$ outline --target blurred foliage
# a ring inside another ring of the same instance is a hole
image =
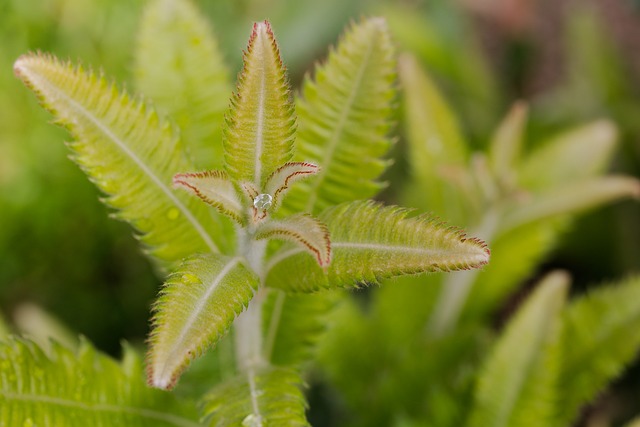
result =
[[[639,32],[621,35],[610,15],[601,12],[614,2],[562,1],[564,14],[557,8],[549,22],[562,22],[550,32],[529,22],[548,18],[542,2],[494,1],[420,1],[328,0],[323,2],[271,0],[203,1],[198,2],[208,16],[234,74],[240,67],[238,51],[244,47],[246,30],[251,22],[269,17],[276,31],[295,85],[351,18],[373,13],[386,17],[401,50],[410,51],[433,79],[433,91],[442,91],[458,115],[460,137],[473,151],[487,148],[495,125],[515,100],[526,97],[531,107],[523,151],[529,152],[569,127],[594,119],[609,118],[618,129],[620,148],[613,161],[613,170],[640,177],[640,83],[637,53],[628,46],[638,46]],[[92,64],[119,81],[130,82],[134,40],[143,0],[0,0],[0,37],[5,41],[0,49],[0,309],[18,328],[21,303],[34,302],[108,352],[118,353],[121,338],[139,342],[146,335],[149,305],[160,283],[126,225],[109,219],[93,187],[67,158],[63,131],[46,123],[49,117],[12,74],[12,64],[20,54],[36,49]],[[565,222],[546,227],[519,228],[492,244],[494,258],[511,278],[500,282],[490,266],[472,292],[455,335],[439,337],[435,344],[414,339],[433,311],[441,288],[439,276],[403,281],[369,292],[358,294],[338,309],[333,323],[352,325],[334,340],[348,363],[350,378],[338,394],[335,384],[313,387],[312,418],[329,425],[348,410],[344,395],[366,393],[364,404],[372,419],[391,408],[395,410],[394,426],[457,425],[459,403],[473,401],[474,366],[478,366],[494,336],[492,326],[501,325],[522,297],[519,290],[548,267],[565,267],[575,279],[577,289],[637,271],[640,254],[639,205],[627,201],[577,219],[570,230]],[[604,425],[621,425],[619,420],[632,418],[640,386],[640,371],[637,367],[612,393],[628,406],[598,404],[583,416],[606,420]],[[414,197],[401,183],[408,178],[407,158],[402,156],[388,176],[393,185],[383,196],[390,201]],[[537,4],[523,22],[499,12],[505,4]],[[640,16],[637,1],[620,1],[612,8],[628,14],[626,22],[638,23]],[[413,419],[427,400],[431,403],[428,421]],[[371,372],[377,372],[374,386],[364,390],[353,378],[371,379]],[[513,252],[530,258],[526,268],[513,264]],[[471,225],[451,210],[440,214],[462,225]],[[411,385],[423,389],[423,400],[416,400]],[[406,147],[406,133],[396,148],[401,154]],[[397,306],[414,315],[397,315]],[[407,383],[404,394],[394,384]],[[423,384],[428,377],[446,379]],[[362,322],[363,312],[373,323]],[[486,284],[487,293],[476,290]],[[361,357],[367,351],[376,358]],[[393,326],[382,320],[394,318]]]

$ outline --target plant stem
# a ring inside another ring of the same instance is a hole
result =
[[[252,372],[257,368],[263,366],[266,362],[263,356],[262,347],[263,343],[262,336],[262,308],[268,292],[261,282],[256,294],[250,302],[246,310],[238,316],[234,325],[235,329],[235,345],[237,366],[243,372]],[[266,241],[256,241],[250,231],[238,229],[238,249],[241,255],[246,258],[251,269],[262,279],[263,261],[266,245]]]

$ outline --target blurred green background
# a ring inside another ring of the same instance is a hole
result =
[[[295,1],[273,0],[199,0],[199,5],[209,18],[229,63],[237,72],[252,21],[270,18],[295,87],[338,36],[347,23],[363,15],[379,14],[387,18],[400,51],[411,51],[434,77],[461,118],[464,131],[474,147],[484,147],[491,132],[513,102],[522,98],[531,104],[530,141],[540,140],[560,129],[592,119],[609,117],[620,129],[620,146],[612,171],[640,177],[640,2],[632,0],[409,0]],[[127,225],[110,219],[94,187],[68,158],[63,142],[70,136],[50,123],[51,117],[38,106],[32,94],[13,76],[12,64],[21,53],[39,50],[98,69],[130,88],[133,48],[143,0],[0,0],[0,263],[0,311],[17,329],[28,330],[31,303],[39,306],[110,354],[119,354],[121,339],[141,343],[147,331],[150,305],[160,284]],[[627,276],[640,268],[640,207],[632,202],[622,202],[582,217],[542,268],[546,270],[558,267],[568,270],[575,279],[574,291],[580,292],[586,285]],[[399,156],[389,174],[391,186],[381,197],[393,203],[405,173],[401,138],[396,151]],[[640,370],[636,367],[619,386],[639,388]]]

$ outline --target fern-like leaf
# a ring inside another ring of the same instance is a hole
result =
[[[327,207],[348,201],[368,198],[376,194],[384,185],[374,181],[382,174],[389,162],[381,159],[391,147],[391,140],[386,136],[391,126],[391,103],[395,96],[395,66],[394,53],[386,23],[382,18],[373,18],[353,25],[346,33],[336,49],[331,52],[326,63],[316,68],[315,81],[307,78],[304,85],[302,96],[298,101],[299,124],[296,160],[315,162],[321,169],[317,175],[294,186],[285,204],[290,211],[319,212]]]
[[[193,169],[168,125],[159,119],[156,113],[119,92],[102,78],[45,55],[31,54],[19,58],[14,66],[15,73],[38,95],[43,105],[55,115],[57,122],[69,128],[76,140],[70,144],[74,159],[101,190],[108,194],[107,204],[118,210],[117,216],[129,222],[143,234],[141,238],[155,258],[171,264],[195,252],[219,252],[221,244],[211,236],[222,236],[219,225],[203,203],[186,195],[176,194],[171,187],[171,179],[175,173]]]
[[[172,395],[148,388],[143,379],[142,364],[137,355],[126,346],[123,363],[119,363],[99,353],[84,340],[76,354],[57,344],[52,345],[52,353],[49,358],[34,343],[13,339],[7,343],[0,343],[0,426],[80,427],[101,426],[198,427],[196,406],[180,402]]]
[[[477,385],[474,405],[469,423],[469,427],[529,427],[550,425],[555,415],[555,407],[554,403],[559,359],[560,313],[565,300],[569,282],[569,277],[565,273],[557,272],[551,274],[544,279],[511,321],[482,368]]]
[[[573,301],[564,313],[563,352],[558,411],[561,416],[558,426],[569,425],[578,414],[579,408],[595,397],[599,391],[622,372],[626,365],[637,357],[640,344],[640,278],[636,277],[614,286],[603,286]]]
[[[284,248],[270,259],[267,266],[266,286],[293,291],[311,291],[323,288],[354,286],[365,283],[376,283],[381,279],[406,274],[475,268],[485,264],[489,258],[489,251],[483,241],[465,237],[463,233],[426,217],[406,218],[408,211],[395,207],[383,207],[372,202],[352,202],[335,207],[325,212],[321,218],[327,225],[331,234],[332,260],[326,272],[298,248]]]
[[[181,138],[198,169],[223,169],[223,152],[221,127],[231,91],[228,73],[221,53],[207,21],[202,16],[190,0],[155,0],[147,3],[141,23],[137,41],[135,75],[137,89],[146,96],[152,99],[157,106],[174,120],[181,130]]]
[[[230,176],[238,182],[252,182],[257,188],[263,188],[267,178],[282,165],[289,161],[293,153],[293,142],[295,130],[295,119],[293,103],[289,100],[290,95],[285,71],[274,36],[269,22],[255,23],[244,58],[244,67],[238,81],[238,89],[232,99],[230,110],[226,117],[226,125],[224,131],[225,166]]]
[[[172,388],[180,375],[192,359],[199,356],[209,347],[217,342],[228,330],[236,316],[246,308],[258,284],[258,279],[244,264],[243,258],[237,257],[231,258],[218,255],[199,255],[187,259],[180,268],[169,277],[154,308],[153,329],[149,338],[150,346],[148,357],[148,381],[152,386],[164,389]]]
[[[302,427],[309,425],[305,417],[306,402],[301,391],[302,381],[298,373],[292,370],[283,368],[266,368],[261,371],[247,373],[217,387],[205,398],[203,403],[205,421],[209,426],[224,427],[246,426],[255,427],[278,426]]]

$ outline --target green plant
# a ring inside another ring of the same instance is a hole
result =
[[[204,422],[211,425],[305,425],[305,400],[301,392],[301,366],[321,329],[318,325],[332,297],[328,292],[308,296],[309,292],[374,283],[393,276],[479,267],[487,262],[490,253],[484,244],[425,216],[408,217],[408,211],[365,201],[383,187],[376,180],[389,164],[383,157],[392,144],[389,137],[391,105],[395,96],[394,55],[383,19],[368,19],[352,26],[324,65],[317,69],[315,80],[307,80],[298,103],[298,120],[275,38],[267,22],[255,24],[244,58],[244,67],[220,133],[215,123],[222,120],[225,108],[219,97],[230,86],[207,26],[187,1],[159,1],[150,3],[141,32],[136,77],[140,88],[157,103],[159,109],[176,117],[172,125],[150,105],[117,90],[102,77],[43,54],[24,55],[13,66],[16,73],[74,137],[73,158],[104,193],[116,216],[132,224],[159,270],[171,272],[156,304],[147,362],[148,384],[161,389],[173,388],[187,364],[217,342],[217,376],[196,379],[213,391],[195,397],[202,402]],[[2,422],[14,425],[17,421],[37,425],[136,424],[145,425],[194,425],[191,400],[139,387],[140,363],[127,351],[122,365],[114,364],[84,343],[76,356],[58,346],[47,357],[31,343],[18,340],[3,345]],[[233,325],[233,337],[220,341]],[[193,172],[202,167],[215,170]]]

